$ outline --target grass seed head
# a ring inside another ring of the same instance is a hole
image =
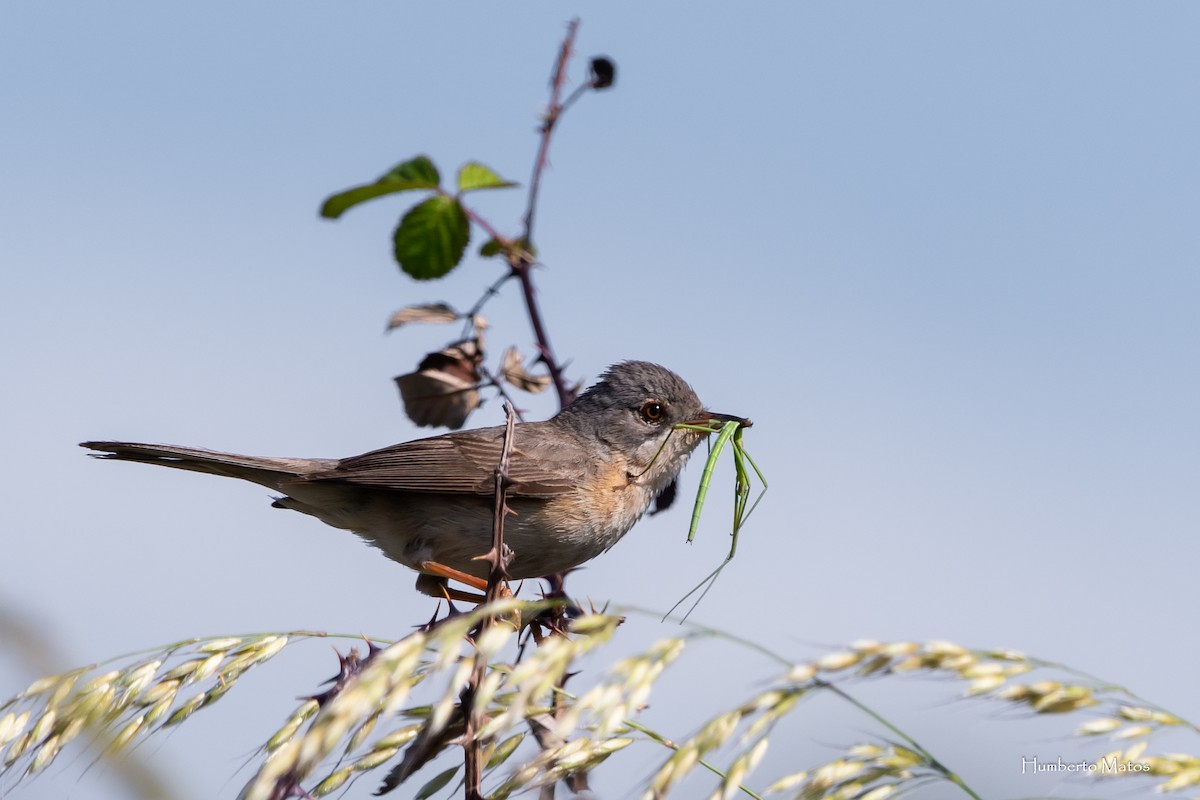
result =
[[[182,679],[165,679],[148,688],[134,703],[143,706],[156,704],[165,698],[173,701],[182,684]]]
[[[1098,704],[1097,700],[1093,697],[1091,688],[1082,686],[1065,686],[1060,689],[1050,692],[1032,701],[1032,708],[1039,713],[1068,713],[1086,707]]]
[[[47,706],[52,708],[58,706],[66,700],[79,675],[78,672],[65,675],[56,683],[47,700]]]
[[[67,721],[58,734],[60,743],[64,746],[76,738],[85,728],[87,720],[77,717]]]
[[[203,694],[193,696],[188,700],[178,709],[169,716],[167,720],[163,723],[163,727],[173,727],[183,722],[188,718],[203,705],[205,698]]]
[[[313,791],[313,795],[320,797],[325,796],[339,789],[351,778],[355,771],[353,767],[346,766],[339,769],[325,778],[314,787]]]
[[[1148,708],[1127,705],[1123,705],[1118,708],[1118,714],[1124,719],[1131,721],[1138,721],[1143,722],[1153,720],[1155,712]]]
[[[910,642],[897,642],[889,643],[883,646],[881,653],[890,657],[895,658],[902,657],[914,654],[920,649],[919,643],[908,641]]]
[[[399,753],[400,749],[399,747],[375,748],[353,763],[353,768],[355,771],[364,772],[375,768],[385,763]]]
[[[874,788],[860,795],[857,800],[885,800],[883,799],[889,797],[899,788],[895,783]]]
[[[26,731],[16,738],[4,755],[2,765],[4,768],[8,768],[25,753],[31,743],[33,742],[32,731]]]
[[[104,755],[111,756],[119,752],[127,746],[133,739],[144,727],[146,723],[146,715],[140,715],[135,717],[122,727],[120,731],[113,738],[104,751]]]
[[[32,738],[36,741],[41,741],[49,735],[54,725],[58,718],[58,712],[52,708],[45,711],[35,724],[32,730]]]
[[[62,744],[57,736],[52,735],[45,740],[38,748],[31,763],[26,771],[26,775],[31,776],[41,771],[51,764],[61,750]]]
[[[24,730],[31,715],[29,711],[25,711],[18,715],[14,712],[9,712],[0,718],[0,747],[4,746],[21,734]]]
[[[863,658],[863,654],[852,651],[839,651],[828,654],[817,660],[816,664],[819,669],[823,671],[840,671],[856,664]]]
[[[888,668],[892,663],[892,658],[885,654],[879,653],[868,658],[857,670],[857,674],[862,677],[866,677],[882,671]]]
[[[16,696],[19,699],[26,699],[38,696],[49,691],[54,688],[62,681],[65,676],[59,675],[52,675],[38,678],[25,689]]]
[[[1154,728],[1149,725],[1132,725],[1124,728],[1113,734],[1113,740],[1124,740],[1146,736],[1153,732]]]
[[[1191,787],[1200,786],[1200,768],[1194,768],[1181,771],[1161,784],[1158,788],[1163,793],[1176,791],[1182,789]]]
[[[1081,725],[1075,732],[1079,735],[1100,735],[1114,731],[1122,724],[1120,720],[1109,718],[1101,718]]]
[[[164,697],[154,704],[146,714],[146,724],[153,724],[157,722],[167,714],[172,707],[174,700],[174,695]]]
[[[969,651],[965,648],[955,643],[942,640],[936,640],[925,643],[923,650],[930,655],[953,657],[965,655],[970,655]]]
[[[794,665],[785,677],[784,680],[791,683],[806,683],[814,678],[817,672],[816,664],[808,663]]]
[[[1004,684],[1006,678],[1002,675],[989,675],[977,678],[971,681],[964,692],[964,696],[970,697],[990,692]]]
[[[794,788],[805,782],[808,778],[809,773],[806,771],[800,771],[782,777],[767,787],[762,794],[766,795],[773,794],[777,794]]]

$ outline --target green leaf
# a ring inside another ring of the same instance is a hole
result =
[[[426,155],[419,155],[396,166],[380,179],[406,180],[421,181],[426,183],[429,188],[436,188],[440,183],[440,175],[436,167]]]
[[[355,187],[329,197],[322,206],[320,213],[322,217],[336,219],[349,208],[366,201],[389,194],[416,189],[436,189],[440,184],[440,176],[434,164],[428,157],[421,155],[400,164],[395,167],[374,183]]]
[[[421,787],[414,796],[414,800],[426,800],[446,786],[459,770],[457,766],[441,772]]]
[[[458,176],[458,184],[460,193],[481,189],[496,188],[507,188],[517,186],[515,182],[505,180],[488,167],[478,162],[468,162],[461,167]]]
[[[491,769],[497,767],[507,760],[521,743],[525,737],[525,733],[517,733],[497,745],[493,753],[486,764],[486,768]]]
[[[405,214],[394,234],[394,251],[396,260],[405,273],[418,280],[429,280],[444,276],[460,262],[469,239],[469,222],[459,202],[454,198],[438,194],[415,206]]]

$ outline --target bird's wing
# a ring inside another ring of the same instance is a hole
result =
[[[501,455],[504,426],[465,431],[395,445],[340,461],[334,469],[305,476],[304,480],[341,482],[403,491],[490,495],[494,492],[495,474]],[[542,440],[536,429],[544,423],[526,423],[515,426],[508,471],[510,496],[548,497],[564,493],[581,483],[591,467],[587,460],[569,454],[577,452],[575,448],[538,445]]]

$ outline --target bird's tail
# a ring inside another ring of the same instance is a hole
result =
[[[282,492],[282,485],[311,474],[331,469],[337,464],[336,460],[288,458],[255,457],[180,446],[121,442],[86,441],[79,446],[100,452],[91,454],[98,458],[139,462],[247,480]]]

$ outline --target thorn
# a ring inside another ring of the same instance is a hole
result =
[[[436,625],[438,614],[441,608],[441,602],[440,599],[430,619],[425,623],[420,625],[414,626],[414,629],[426,633],[431,632]]]

